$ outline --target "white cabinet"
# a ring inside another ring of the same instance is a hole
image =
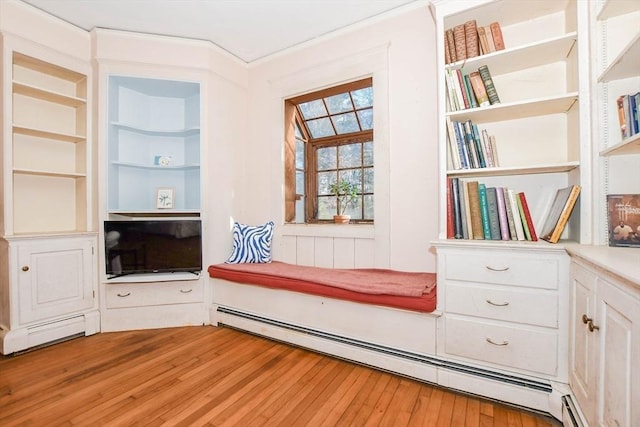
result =
[[[562,247],[550,246],[534,248],[526,244],[504,245],[441,241],[436,244],[438,255],[438,289],[439,307],[443,312],[439,325],[437,355],[448,360],[521,379],[534,380],[548,385],[550,394],[554,383],[567,383],[567,363],[566,359],[568,328],[567,306],[568,298],[568,257]],[[486,384],[481,388],[486,396],[554,413],[559,404],[559,394],[527,396],[527,392],[515,387],[507,393]],[[468,378],[468,383],[461,387],[471,386],[472,380]],[[557,397],[558,402],[551,402],[552,396]],[[464,389],[473,393],[477,390]]]
[[[570,364],[570,383],[573,394],[588,425],[627,427],[640,426],[640,409],[637,404],[640,400],[640,317],[640,275],[633,282],[625,279],[579,255],[573,258],[571,266],[571,333]],[[629,249],[616,249],[623,252]]]
[[[66,45],[57,46],[42,40],[32,40],[2,29],[2,86],[2,166],[0,220],[0,336],[2,353],[11,353],[78,334],[91,334],[99,331],[99,314],[96,296],[97,286],[97,254],[95,224],[93,151],[91,117],[91,98],[92,74],[90,61]],[[30,23],[27,27],[52,24],[40,16]],[[77,35],[67,40],[75,47],[80,46],[85,39]],[[8,5],[7,14],[13,13],[12,5]]]
[[[98,306],[96,300],[96,268],[97,256],[95,235],[79,235],[71,237],[50,237],[16,238],[3,241],[3,258],[8,259],[8,264],[2,264],[2,313],[0,317],[3,338],[2,352],[6,354],[21,350],[71,335],[82,333],[88,335],[99,331]]]

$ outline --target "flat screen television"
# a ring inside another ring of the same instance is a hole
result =
[[[202,271],[202,246],[201,221],[188,219],[169,219],[165,220],[140,220],[104,221],[106,275],[110,278],[133,274],[190,272],[198,274]]]

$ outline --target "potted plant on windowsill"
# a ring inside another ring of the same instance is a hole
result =
[[[341,180],[330,184],[329,189],[332,194],[336,197],[338,214],[334,216],[334,223],[341,224],[346,224],[350,222],[350,215],[346,215],[345,213],[348,207],[356,202],[359,197],[357,192],[358,190],[358,185],[345,180]]]

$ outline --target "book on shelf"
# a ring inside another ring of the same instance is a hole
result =
[[[498,208],[497,201],[497,192],[495,187],[486,187],[487,196],[487,200],[489,219],[490,232],[491,240],[501,240],[501,233],[500,228]]]
[[[456,170],[463,169],[471,169],[493,167],[498,165],[496,156],[495,141],[491,143],[492,136],[489,136],[485,128],[480,130],[477,125],[470,120],[463,122],[453,121],[447,116],[446,123],[447,139],[449,151],[451,159],[449,164]]]
[[[489,99],[488,95],[481,77],[479,71],[474,71],[469,74],[469,78],[477,103],[479,107],[485,107],[491,105]]]
[[[485,26],[484,29],[485,35],[487,42],[488,53],[491,53],[496,51],[496,50],[491,30],[490,26]]]
[[[459,88],[459,90],[460,96],[461,94],[462,104],[460,104],[465,106],[461,109],[466,109],[470,108],[470,103],[469,99],[467,95],[467,91],[465,88],[465,84],[461,69],[457,69],[456,71],[457,81],[458,86],[455,87]]]
[[[479,106],[475,95],[471,85],[470,78],[468,74],[463,74],[464,85],[468,100],[469,100],[470,108],[476,108]]]
[[[450,53],[449,44],[446,31],[443,35],[444,41],[445,64],[449,64],[454,61],[452,61]]]
[[[478,38],[482,54],[487,54],[491,52],[489,49],[485,27],[481,26],[477,27]]]
[[[466,58],[471,58],[476,57],[480,55],[479,48],[477,28],[477,24],[476,20],[468,20],[464,25],[465,32],[466,52],[467,55]]]
[[[463,233],[464,239],[473,239],[473,234],[469,202],[469,196],[467,183],[463,180],[459,180],[461,196],[461,204],[463,207]]]
[[[472,234],[469,236],[476,240],[482,240],[485,238],[483,228],[479,195],[479,185],[478,181],[470,181],[466,183],[469,195],[469,208],[472,225]]]
[[[522,221],[520,215],[518,200],[517,196],[514,190],[511,189],[507,189],[508,199],[509,200],[514,219],[515,235],[514,240],[522,241],[526,239]]]
[[[565,188],[558,189],[554,198],[553,202],[540,231],[540,238],[551,243],[557,243],[561,236],[573,210],[580,193],[581,187],[576,185],[572,185]]]
[[[459,178],[451,178],[451,185],[452,199],[453,209],[454,231],[454,238],[458,239],[462,239],[462,219],[460,207],[460,203],[459,184],[458,185]]]
[[[502,195],[504,202],[504,208],[506,212],[507,221],[508,225],[508,235],[510,240],[518,240],[517,233],[515,227],[515,220],[513,215],[513,211],[510,199],[509,200],[508,188],[504,187],[502,189]]]
[[[457,59],[455,49],[455,39],[453,29],[447,29],[445,32],[446,44],[447,45],[445,45],[448,50],[449,57],[450,59],[449,63],[452,63],[457,61]]]
[[[519,201],[519,207],[521,211],[521,217],[523,217],[523,229],[526,224],[525,234],[527,235],[527,240],[536,241],[538,240],[537,234],[534,226],[530,212],[525,194],[521,192],[517,194]]]
[[[487,199],[487,192],[486,185],[480,182],[478,186],[478,191],[480,203],[480,210],[483,229],[484,239],[487,240],[491,240],[491,231],[489,219],[489,211]]]
[[[490,24],[490,28],[494,45],[496,51],[503,50],[505,49],[505,45],[500,25],[497,21]]]
[[[616,247],[621,247],[640,248],[640,194],[611,194],[606,196],[607,206],[607,215],[609,242],[609,246]]]
[[[630,137],[640,132],[640,125],[638,107],[640,103],[640,92],[636,93],[619,96],[616,101],[618,110],[618,115],[621,137],[623,139]]]
[[[454,238],[454,229],[453,210],[453,206],[451,186],[451,177],[447,177],[447,187],[446,191],[447,201],[447,215],[446,236],[448,240]]]
[[[482,65],[477,69],[480,75],[486,91],[491,105],[495,104],[500,103],[500,100],[496,89],[491,76],[489,69],[487,65]]]
[[[466,41],[464,24],[459,24],[461,25],[454,26],[453,30],[455,47],[456,59],[458,61],[464,60],[467,58],[466,45]]]
[[[511,236],[509,228],[509,221],[508,221],[506,205],[504,196],[504,192],[502,187],[496,187],[496,193],[497,209],[499,222],[500,234],[500,238],[503,240],[511,240]]]

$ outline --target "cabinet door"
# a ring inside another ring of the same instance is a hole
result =
[[[637,316],[640,311],[640,300],[611,283],[601,280],[598,286],[598,302],[599,310],[598,325],[601,336],[600,347],[598,399],[600,403],[600,408],[596,425],[605,426],[631,427],[640,425],[640,366],[638,362],[640,358],[640,323]]]
[[[93,274],[93,246],[91,240],[63,240],[23,245],[19,245],[17,257],[18,281],[19,321],[23,324],[55,317],[80,311],[92,307],[94,297],[92,280]]]
[[[594,425],[596,410],[595,400],[597,371],[596,366],[596,358],[597,334],[589,330],[588,325],[583,322],[583,316],[593,319],[596,311],[595,297],[597,278],[593,273],[577,264],[571,263],[571,296],[572,304],[571,309],[570,334],[572,346],[570,353],[570,386],[589,425]]]

